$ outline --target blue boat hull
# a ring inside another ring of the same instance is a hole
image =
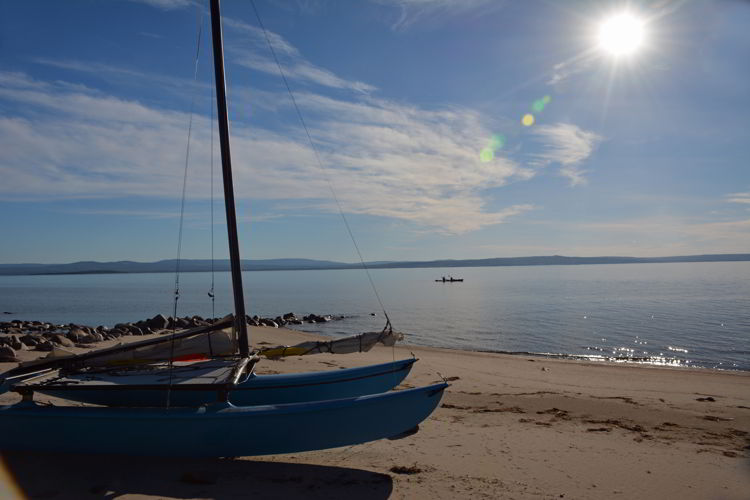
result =
[[[213,457],[250,456],[308,451],[359,444],[408,432],[429,416],[438,405],[447,384],[442,383],[420,388],[344,399],[277,405],[238,407],[227,403],[210,405],[199,408],[124,408],[40,406],[30,401],[0,408],[0,445],[0,450],[48,451],[84,453],[110,453],[114,454]]]
[[[229,392],[229,401],[237,406],[279,404],[347,398],[386,392],[401,383],[409,373],[416,359],[415,358],[356,368],[291,374],[253,375],[240,383]],[[61,387],[52,385],[34,389],[37,392],[69,400],[106,406],[131,407],[165,407],[166,395],[162,385],[115,386],[109,385],[99,388],[95,385],[80,384]],[[173,386],[170,395],[170,406],[195,407],[217,401],[217,390],[179,390],[179,386]]]

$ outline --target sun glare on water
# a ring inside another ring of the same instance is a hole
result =
[[[599,47],[608,54],[615,56],[626,56],[635,53],[638,49],[642,47],[645,37],[643,20],[627,12],[623,12],[612,16],[604,20],[599,27],[598,35]]]

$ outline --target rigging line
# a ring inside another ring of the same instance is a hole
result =
[[[176,262],[175,267],[175,281],[173,315],[173,332],[170,344],[169,369],[169,382],[166,397],[166,406],[169,407],[170,405],[174,351],[174,345],[175,341],[174,336],[177,326],[177,308],[179,297],[179,287],[181,254],[186,196],[190,150],[195,100],[195,92],[191,98],[188,128],[181,198]],[[198,5],[195,6],[198,14],[197,19],[197,44],[194,62],[194,84],[197,82],[198,70],[203,24],[203,9]]]
[[[251,4],[268,46],[272,54],[286,88],[290,96],[298,117],[313,151],[318,165],[326,180],[328,186],[353,245],[359,258],[361,264],[366,273],[369,282],[387,322],[384,329],[390,329],[392,332],[392,326],[384,305],[373,280],[370,271],[365,262],[355,237],[343,210],[342,205],[334,189],[331,179],[323,165],[319,152],[313,141],[310,133],[279,60],[268,35],[260,16],[254,0],[251,0]]]
[[[216,316],[215,313],[215,270],[214,247],[214,100],[212,96],[210,99],[211,105],[211,133],[210,182],[210,222],[211,244],[211,286],[209,294],[211,299],[212,313],[211,317],[213,322]],[[213,350],[210,333],[207,337],[209,346],[209,351],[213,356]],[[211,89],[211,94],[213,97],[213,89]]]
[[[214,246],[214,109],[214,101],[212,96],[211,101],[211,157],[210,164],[211,168],[210,189],[210,217],[211,231],[211,283],[210,294],[212,305],[212,318],[215,318],[215,269]]]

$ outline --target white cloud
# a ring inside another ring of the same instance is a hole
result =
[[[499,223],[533,208],[529,203],[491,210],[485,190],[530,177],[529,171],[509,159],[499,158],[486,164],[479,161],[478,152],[489,135],[476,112],[463,109],[429,110],[371,98],[357,103],[300,93],[299,100],[314,127],[313,132],[327,172],[346,212],[387,217],[413,224],[419,228],[458,234]],[[77,85],[36,81],[17,73],[0,73],[0,100],[11,103],[0,116],[0,171],[0,192],[5,199],[147,197],[179,197],[189,114],[146,106],[140,102],[121,99]],[[329,187],[301,130],[271,131],[234,123],[232,148],[238,198],[301,201],[313,209],[333,211]],[[211,123],[206,117],[194,116],[189,191],[191,198],[208,198]]]
[[[586,183],[585,175],[586,171],[580,168],[580,164],[584,162],[592,153],[602,138],[593,132],[585,131],[573,124],[567,123],[559,123],[552,125],[544,125],[533,128],[533,133],[542,140],[542,152],[535,154],[538,164],[545,165],[554,163],[560,165],[560,174],[568,178],[572,186]]]

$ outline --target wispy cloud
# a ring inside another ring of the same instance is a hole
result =
[[[79,209],[63,210],[67,213],[87,215],[119,216],[152,219],[165,219],[178,218],[180,215],[177,209],[171,211],[145,210],[106,209],[100,209]],[[184,216],[187,219],[192,219],[205,218],[205,216],[200,216],[196,214],[185,213]]]
[[[196,4],[195,0],[129,0],[132,2],[141,3],[145,4],[162,9],[166,10],[170,10],[188,7],[192,6]]]
[[[586,51],[568,60],[555,64],[552,69],[547,84],[553,86],[557,86],[568,80],[571,76],[590,70],[593,62],[597,60],[592,51]]]
[[[729,194],[725,196],[726,201],[731,203],[750,204],[750,192],[744,192],[739,193],[735,193]]]
[[[750,245],[750,219],[741,219],[714,221],[698,218],[667,216],[653,216],[641,218],[595,223],[572,224],[572,230],[583,230],[598,233],[596,238],[591,238],[592,241],[606,240],[616,248],[625,249],[632,246],[631,255],[676,255],[690,253],[746,253]],[[606,236],[602,235],[606,231]]]
[[[360,81],[344,79],[330,71],[316,65],[305,58],[297,48],[282,36],[270,30],[264,32],[261,28],[230,17],[223,17],[223,24],[225,28],[234,30],[237,34],[245,36],[242,40],[233,39],[230,46],[224,47],[231,50],[233,57],[232,62],[236,63],[249,68],[278,76],[278,69],[272,56],[269,52],[267,44],[270,43],[276,53],[280,58],[287,78],[332,88],[345,89],[368,93],[377,89],[373,86]],[[194,0],[131,0],[164,9],[175,9],[198,5]]]
[[[496,0],[373,0],[377,3],[399,7],[400,16],[392,25],[393,30],[404,30],[417,23],[423,24],[428,23],[440,23],[449,22],[454,19],[457,14],[475,13],[479,14],[490,8],[498,8],[506,2]]]
[[[105,81],[110,81],[119,84],[128,84],[133,86],[154,88],[155,86],[183,93],[187,97],[194,95],[196,88],[208,89],[209,85],[203,82],[156,73],[147,73],[129,68],[97,62],[62,59],[37,58],[32,61],[45,66],[95,75]]]
[[[585,172],[580,166],[592,153],[602,138],[594,132],[586,131],[571,123],[559,123],[552,125],[544,125],[534,128],[533,132],[541,141],[542,151],[534,155],[539,165],[560,164],[560,174],[568,178],[572,186],[586,183]]]
[[[225,19],[225,25],[244,35],[244,39],[240,40],[234,39],[231,48],[232,62],[259,71],[278,76],[279,71],[275,61],[269,51],[268,46],[269,41],[280,60],[284,71],[287,78],[332,88],[352,90],[359,92],[368,93],[374,91],[375,87],[364,82],[343,78],[326,69],[319,67],[303,57],[298,49],[280,35],[266,29],[265,33],[259,28],[235,19]]]
[[[371,98],[353,103],[305,92],[297,97],[314,127],[314,135],[326,170],[346,212],[387,217],[413,224],[416,228],[449,233],[462,233],[504,221],[534,208],[526,202],[491,210],[487,190],[530,177],[529,171],[510,159],[498,158],[485,164],[479,161],[478,152],[489,133],[478,113],[463,108],[432,110]],[[175,197],[179,196],[188,118],[187,113],[161,109],[118,98],[79,85],[34,80],[20,73],[0,73],[0,100],[9,104],[0,115],[0,175],[3,179],[0,190],[5,199],[110,197],[119,196]],[[303,200],[312,209],[333,211],[329,187],[302,132],[296,128],[275,132],[258,127],[248,128],[236,123],[232,132],[238,197],[271,200]],[[208,198],[208,165],[210,161],[210,120],[196,116],[193,120],[189,192],[193,198]]]

